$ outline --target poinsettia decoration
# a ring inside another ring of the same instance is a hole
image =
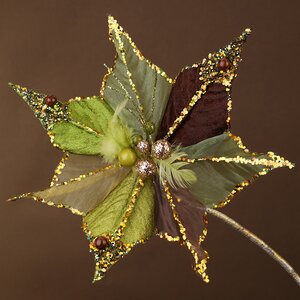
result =
[[[59,163],[49,189],[24,194],[10,200],[29,197],[52,206],[63,207],[83,217],[83,229],[89,241],[90,250],[95,256],[96,269],[94,281],[101,279],[110,267],[127,254],[135,245],[143,243],[156,234],[169,241],[175,241],[187,248],[193,256],[195,271],[200,274],[205,282],[209,280],[206,272],[207,252],[201,247],[207,232],[207,209],[223,207],[232,197],[259,176],[279,167],[294,167],[290,162],[270,152],[264,154],[249,152],[240,139],[229,131],[232,102],[230,97],[232,81],[236,77],[238,64],[241,60],[242,47],[251,29],[246,29],[242,34],[226,46],[211,54],[200,62],[184,68],[174,80],[158,67],[145,58],[114,18],[109,16],[109,36],[117,51],[114,63],[103,79],[100,96],[83,98],[77,97],[66,102],[60,102],[56,97],[43,94],[12,84],[13,89],[25,100],[48,133],[53,144],[64,152],[63,160]]]

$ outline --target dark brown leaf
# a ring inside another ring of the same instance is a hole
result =
[[[194,197],[187,189],[174,189],[169,187],[170,194],[172,195],[175,210],[178,216],[179,221],[185,229],[186,238],[192,245],[193,250],[195,250],[200,260],[205,259],[207,256],[206,250],[205,252],[200,245],[200,237],[204,237],[204,232],[207,226],[205,209],[203,205],[197,200]],[[180,225],[177,220],[175,220],[171,207],[163,188],[157,180],[155,181],[156,193],[156,227],[159,233],[162,237],[166,234],[170,237],[179,237],[179,242],[183,242],[185,244],[182,233],[180,230]]]
[[[197,143],[203,140],[220,134],[228,129],[227,119],[228,115],[228,111],[227,107],[229,94],[221,83],[213,83],[208,86],[206,93],[201,98],[186,118],[181,124],[170,138],[170,142],[187,146]],[[157,138],[162,138],[167,134],[168,130],[183,109],[188,106],[191,99],[198,89],[199,90],[202,83],[199,79],[199,67],[191,67],[193,68],[184,69],[178,76],[172,89],[159,134]]]

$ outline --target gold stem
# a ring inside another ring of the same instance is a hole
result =
[[[299,276],[290,264],[275,251],[262,240],[250,231],[245,228],[241,225],[226,215],[214,209],[210,208],[206,208],[206,211],[210,214],[220,219],[241,233],[267,253],[269,255],[283,267],[293,278],[297,283],[300,287],[300,278]]]

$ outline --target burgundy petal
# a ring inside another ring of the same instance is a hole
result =
[[[221,83],[213,83],[208,86],[206,93],[201,98],[186,118],[170,138],[170,142],[187,146],[198,143],[203,140],[220,134],[228,129],[228,124],[227,120],[228,114],[228,104],[229,94]],[[194,94],[199,90],[202,83],[199,79],[199,67],[193,67],[191,68],[185,69],[180,73],[175,82],[171,91],[167,107],[165,112],[160,131],[158,135],[158,139],[162,138],[167,134],[169,127],[173,125],[174,120],[180,115],[180,113],[189,103]]]
[[[228,129],[230,117],[228,119],[229,108],[230,90],[233,79],[237,76],[237,68],[241,58],[242,47],[251,31],[250,29],[245,29],[240,36],[235,39],[226,46],[213,53],[210,53],[200,64],[196,64],[191,67],[187,67],[182,70],[178,76],[173,86],[161,125],[160,131],[157,138],[168,138],[170,142],[187,146],[197,143],[205,139],[221,134]]]
[[[192,245],[192,247],[196,252],[200,260],[207,258],[207,253],[201,248],[200,243],[205,236],[207,223],[205,210],[203,205],[197,200],[191,194],[187,189],[174,189],[169,186],[169,190],[172,197],[175,208],[179,221],[184,228],[186,238]],[[178,237],[178,241],[184,242],[183,235],[180,231],[180,225],[177,220],[175,220],[171,207],[163,188],[157,179],[155,180],[156,198],[156,226],[159,235],[165,237],[166,235],[173,238]]]
[[[169,188],[175,204],[177,213],[180,221],[185,229],[185,233],[187,238],[191,243],[194,249],[197,253],[200,259],[203,259],[207,257],[207,253],[201,248],[200,244],[202,239],[204,239],[206,231],[207,223],[205,210],[203,205],[197,200],[194,197],[187,189],[177,189]],[[180,199],[180,201],[177,200]]]
[[[166,233],[169,236],[174,238],[179,237],[181,240],[181,235],[179,229],[179,227],[175,220],[169,203],[164,192],[163,188],[160,183],[158,178],[157,177],[154,181],[155,190],[156,194],[155,217],[156,227],[158,231],[158,234],[165,236]]]

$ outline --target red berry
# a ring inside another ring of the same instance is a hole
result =
[[[99,250],[103,250],[108,246],[109,242],[107,238],[103,236],[101,236],[97,237],[94,241],[94,246]]]
[[[52,96],[47,96],[45,99],[45,103],[46,105],[51,107],[54,106],[57,101],[57,98],[55,96],[51,95]]]
[[[219,68],[224,71],[225,70],[226,70],[230,67],[231,63],[228,58],[225,57],[223,58],[219,61]]]

